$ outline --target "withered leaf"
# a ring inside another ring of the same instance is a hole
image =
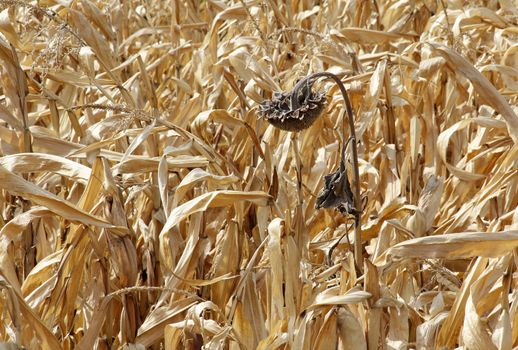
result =
[[[339,168],[334,172],[325,176],[324,177],[324,188],[317,197],[316,204],[316,208],[336,208],[343,214],[355,214],[356,212],[354,205],[354,199],[347,173],[343,156]]]

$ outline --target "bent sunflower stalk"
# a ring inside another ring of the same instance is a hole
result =
[[[326,101],[324,92],[314,92],[312,88],[317,78],[328,78],[334,81],[341,91],[345,106],[342,118],[344,125],[346,116],[349,124],[350,135],[347,142],[342,145],[341,159],[339,168],[334,172],[324,177],[324,188],[318,196],[316,204],[317,208],[329,208],[333,207],[343,214],[349,214],[354,216],[354,254],[357,267],[361,270],[363,266],[362,251],[361,222],[361,209],[360,186],[358,156],[354,123],[354,116],[350,100],[345,87],[341,80],[334,74],[327,72],[316,72],[300,80],[290,92],[274,93],[273,98],[261,103],[259,113],[272,125],[283,130],[296,132],[309,128],[321,114],[324,109]],[[352,159],[354,194],[349,183],[345,162],[346,143],[351,141],[351,155]],[[344,141],[345,139],[345,127],[343,125]]]

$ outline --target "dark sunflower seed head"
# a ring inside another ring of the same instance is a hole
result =
[[[262,102],[259,107],[259,112],[262,117],[275,127],[288,131],[300,131],[309,128],[320,115],[324,109],[326,102],[325,93],[321,91],[315,92],[312,91],[312,81],[302,85],[296,84],[300,87],[286,93],[280,92],[274,93],[272,99]]]

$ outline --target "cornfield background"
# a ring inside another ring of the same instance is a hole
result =
[[[507,349],[518,348],[518,167],[518,12],[516,0],[465,1],[458,0],[386,1],[175,0],[171,1],[59,0],[31,1],[0,0],[1,99],[0,104],[0,340],[2,349],[428,349],[440,348]],[[275,129],[257,115],[257,105],[275,92],[290,90],[298,79],[316,71],[332,71],[346,84],[356,116],[362,195],[363,266],[354,266],[352,220],[331,209],[315,210],[315,199],[323,185],[323,177],[338,168],[344,136],[341,131],[343,104],[339,89],[323,81],[318,85],[327,92],[327,108],[311,128],[296,134]]]

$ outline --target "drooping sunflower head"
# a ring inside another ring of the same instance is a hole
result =
[[[264,101],[259,105],[259,112],[262,117],[275,127],[288,131],[300,131],[309,128],[320,115],[324,109],[326,103],[325,92],[312,90],[313,80],[303,79],[297,83],[293,90],[289,92],[281,92],[274,93],[272,99]]]

